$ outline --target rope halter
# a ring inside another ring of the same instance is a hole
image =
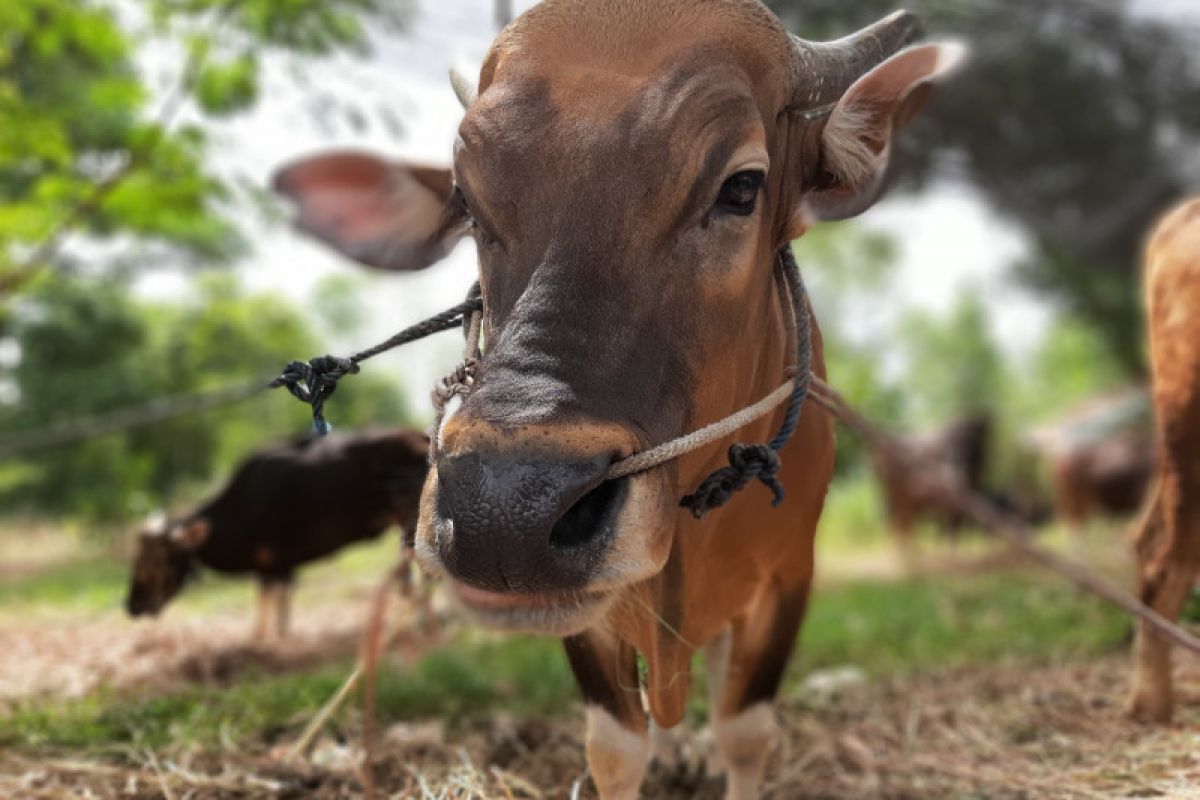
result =
[[[697,489],[680,501],[697,518],[724,505],[755,478],[772,490],[774,506],[783,502],[785,492],[777,477],[781,464],[779,453],[793,435],[810,386],[811,334],[807,294],[791,246],[784,245],[775,256],[775,269],[791,302],[791,314],[797,342],[796,363],[787,371],[791,377],[761,400],[697,430],[611,464],[604,480],[614,480],[647,471],[719,440],[772,412],[786,401],[789,405],[779,430],[770,443],[753,445],[735,443],[728,451],[729,465],[716,471],[703,480]],[[464,358],[454,371],[439,382],[432,395],[436,422],[431,438],[430,459],[433,464],[440,448],[440,433],[448,403],[455,397],[466,397],[471,393],[482,357],[479,345],[483,306],[478,284],[474,285],[465,302],[405,330],[385,342],[347,358],[323,357],[307,362],[293,362],[270,386],[285,386],[291,394],[312,407],[314,434],[324,436],[332,429],[323,416],[324,402],[332,396],[341,377],[359,372],[361,362],[402,345],[462,325],[466,335]]]

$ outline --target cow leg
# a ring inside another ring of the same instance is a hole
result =
[[[267,638],[269,621],[269,608],[274,590],[272,581],[264,576],[259,576],[254,619],[251,637],[256,642],[262,642]]]
[[[649,722],[650,742],[653,760],[664,767],[673,768],[679,766],[682,760],[682,739],[677,733],[683,726],[672,729],[662,728],[652,718]]]
[[[651,754],[647,717],[641,703],[635,650],[607,633],[588,631],[564,640],[564,647],[587,707],[586,757],[591,775],[602,800],[633,800],[637,797]]]
[[[1189,520],[1184,517],[1186,506],[1175,494],[1168,480],[1168,485],[1157,491],[1140,523],[1136,543],[1139,591],[1142,601],[1169,620],[1178,619],[1197,580],[1197,565],[1191,554],[1196,550],[1195,537],[1200,537],[1200,519]],[[1173,699],[1170,644],[1143,622],[1139,622],[1135,647],[1133,685],[1129,711],[1135,719],[1148,722],[1164,722],[1169,720],[1173,710]]]
[[[275,637],[281,640],[286,638],[289,632],[290,612],[293,584],[291,577],[275,582],[275,624],[274,629]]]
[[[809,580],[794,587],[767,589],[755,602],[745,615],[734,622],[727,670],[723,676],[721,698],[714,711],[714,729],[719,750],[727,771],[727,800],[748,800],[757,796],[769,753],[778,731],[772,704],[792,652],[806,606]]]
[[[728,681],[733,641],[733,626],[729,626],[704,647],[705,664],[707,676],[707,691],[710,713],[710,726],[715,735],[718,711],[723,701]],[[725,770],[725,765],[720,748],[716,747],[710,753],[707,760],[707,774],[716,775]]]
[[[905,518],[894,522],[892,526],[893,537],[899,558],[903,575],[910,576],[917,574],[920,570],[920,555],[918,551],[918,544],[915,540],[915,525],[913,520]]]

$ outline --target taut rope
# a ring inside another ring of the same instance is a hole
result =
[[[781,464],[778,454],[793,434],[810,386],[811,334],[807,295],[791,246],[786,244],[776,255],[775,266],[791,304],[790,310],[797,340],[796,363],[787,371],[793,376],[765,398],[707,426],[612,464],[604,480],[613,480],[649,470],[719,440],[767,414],[788,400],[788,409],[777,435],[767,444],[751,445],[736,443],[728,452],[729,466],[717,470],[680,502],[697,517],[724,505],[739,491],[756,478],[773,491],[775,506],[784,500],[784,490],[777,477]],[[297,398],[313,407],[313,431],[320,437],[331,430],[323,415],[324,403],[333,394],[341,377],[358,372],[360,363],[376,355],[450,328],[465,326],[467,342],[463,360],[450,375],[442,379],[434,391],[435,426],[429,455],[433,464],[440,449],[441,425],[451,398],[470,394],[482,358],[479,345],[483,304],[477,283],[464,303],[409,328],[381,344],[345,359],[326,355],[307,362],[292,362],[270,386],[285,387]]]

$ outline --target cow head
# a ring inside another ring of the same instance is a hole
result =
[[[132,616],[157,615],[185,584],[194,571],[194,552],[207,540],[209,524],[202,516],[183,522],[170,523],[165,515],[157,514],[146,520],[138,534],[138,542],[126,604],[127,613]]]
[[[777,250],[818,220],[844,218],[865,209],[878,195],[894,130],[911,116],[933,82],[961,55],[955,44],[902,48],[915,33],[915,20],[902,12],[838,43],[815,44],[792,38],[757,0],[545,1],[501,33],[484,63],[477,88],[456,86],[469,103],[454,149],[454,168],[432,181],[427,169],[387,163],[358,153],[336,153],[297,163],[279,174],[276,187],[298,201],[301,225],[359,260],[394,269],[423,268],[457,235],[468,233],[478,243],[486,348],[474,390],[443,429],[440,454],[425,488],[417,548],[426,564],[448,574],[464,604],[493,626],[565,633],[595,622],[618,590],[661,571],[680,525],[679,498],[722,460],[727,441],[654,470],[611,482],[602,477],[613,462],[724,417],[779,385],[795,351],[772,265]]]

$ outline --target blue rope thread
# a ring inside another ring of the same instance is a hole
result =
[[[315,437],[327,436],[333,428],[324,415],[325,402],[336,392],[339,381],[345,376],[359,373],[361,363],[380,354],[440,332],[468,325],[472,314],[483,308],[479,284],[474,284],[465,302],[407,328],[380,344],[346,358],[327,355],[314,358],[310,362],[294,361],[287,365],[280,376],[269,383],[269,388],[286,388],[293,397],[312,407],[312,427]]]

